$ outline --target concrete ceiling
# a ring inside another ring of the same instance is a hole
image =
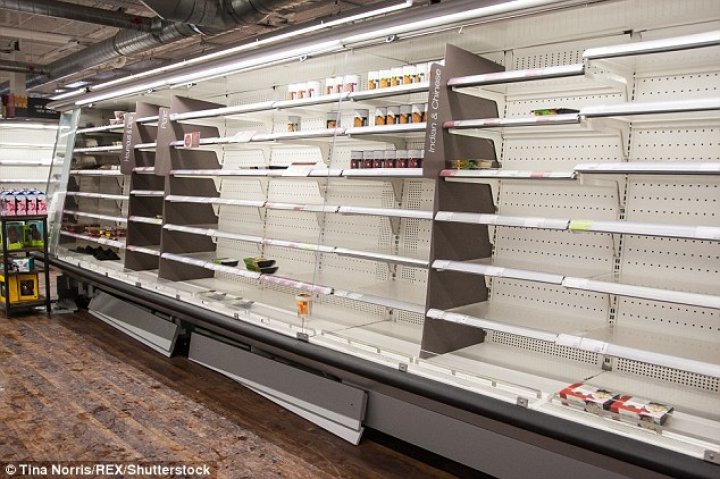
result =
[[[196,56],[204,52],[240,42],[283,26],[296,24],[346,11],[355,7],[375,3],[377,0],[308,0],[301,4],[282,12],[281,16],[270,18],[264,25],[244,25],[213,36],[198,35],[127,57],[112,65],[106,65],[81,71],[59,82],[50,83],[39,89],[38,93],[49,93],[79,81],[97,82]],[[112,37],[118,32],[117,28],[87,23],[61,18],[54,18],[0,8],[0,60],[8,60],[30,64],[39,70],[44,66],[61,59],[88,46]],[[139,0],[63,0],[64,2],[147,17],[155,17],[154,13]],[[0,85],[11,79],[11,74],[0,71]]]

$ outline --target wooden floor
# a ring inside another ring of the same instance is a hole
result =
[[[359,447],[353,446],[251,392],[233,381],[182,358],[167,359],[123,335],[86,313],[72,315],[55,315],[52,319],[39,315],[6,319],[0,316],[0,462],[25,460],[44,461],[143,461],[213,463],[221,478],[323,478],[328,477],[351,478],[442,478],[474,475],[465,468],[407,448],[414,458],[396,450],[404,445],[378,434],[366,435]]]

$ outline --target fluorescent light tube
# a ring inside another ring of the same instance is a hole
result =
[[[81,89],[66,92],[50,97],[50,100],[55,101],[70,98],[81,95],[82,94],[87,93],[88,90],[85,88],[79,88]]]
[[[0,128],[15,128],[26,129],[49,130],[54,130],[58,129],[58,125],[29,122],[20,121],[14,120],[8,121],[0,121]]]

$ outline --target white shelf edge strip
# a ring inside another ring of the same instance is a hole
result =
[[[423,177],[423,172],[422,168],[378,168],[376,169],[348,169],[342,170],[341,176],[346,177],[369,177],[367,178],[377,177],[381,178],[386,177]]]
[[[119,169],[111,169],[107,170],[99,169],[94,170],[70,170],[70,175],[83,176],[124,176]]]
[[[493,277],[499,277],[539,282],[560,285],[564,279],[563,275],[527,270],[486,265],[459,261],[435,260],[432,265],[433,269],[441,271],[445,270],[454,271]]]
[[[567,288],[574,289],[646,299],[656,301],[695,306],[704,307],[714,309],[720,309],[720,296],[711,295],[678,291],[659,288],[618,283],[571,277],[565,277],[561,285]]]
[[[169,175],[176,176],[193,176],[216,177],[231,177],[235,176],[244,177],[297,178],[310,177],[317,178],[338,177],[342,175],[342,170],[336,169],[310,169],[288,168],[286,169],[208,169],[184,170],[171,170]]]
[[[0,166],[7,167],[48,167],[52,165],[52,161],[20,161],[0,160]]]
[[[332,294],[334,288],[321,285],[317,285],[280,276],[268,275],[264,274],[260,276],[260,281],[277,285],[306,291],[319,294],[327,295]]]
[[[67,196],[92,198],[112,200],[119,201],[123,201],[128,199],[128,197],[124,195],[116,194],[93,193],[89,192],[79,192],[69,191],[65,193]]]
[[[293,100],[267,101],[244,105],[222,107],[185,113],[175,113],[170,115],[170,120],[177,121],[225,116],[247,113],[270,111],[278,109],[300,108],[314,105],[335,103],[346,100],[356,100],[356,101],[422,92],[427,91],[429,87],[429,81],[414,84],[402,85],[387,88],[354,92],[345,92]]]
[[[164,191],[162,190],[132,190],[131,189],[130,194],[136,196],[159,197],[165,196],[164,195]]]
[[[128,222],[126,218],[107,215],[95,213],[84,212],[73,210],[64,210],[63,214],[76,216],[81,217],[85,217],[117,222],[124,223]]]
[[[5,184],[47,184],[47,179],[6,179],[2,178],[4,179],[0,179],[0,183]]]
[[[116,130],[122,130],[125,125],[123,124],[116,125],[108,125],[97,127],[92,127],[80,129],[77,129],[75,133],[78,134],[92,133],[109,131]]]
[[[125,243],[120,241],[103,238],[95,237],[79,234],[61,230],[60,233],[62,235],[67,236],[108,246],[110,246],[122,249],[125,248]]]
[[[581,120],[580,114],[576,113],[568,114],[546,115],[510,118],[492,118],[446,121],[443,126],[447,129],[489,128],[506,127],[557,125],[571,125],[580,124]]]
[[[314,204],[300,204],[276,202],[266,202],[263,207],[267,209],[278,210],[298,211],[322,213],[336,213],[340,207],[336,205]]]
[[[448,312],[436,309],[430,309],[426,315],[430,318],[448,321],[460,324],[464,324],[483,329],[490,329],[496,331],[522,336],[553,343],[556,341],[558,334],[519,326],[510,325],[500,322],[487,320],[463,314]]]
[[[720,45],[720,31],[711,31],[698,34],[654,40],[629,43],[629,44],[592,48],[586,50],[583,54],[583,59],[602,59],[645,54],[676,51],[711,46],[716,45]]]
[[[122,150],[122,145],[103,145],[105,146],[89,147],[76,148],[72,151],[75,153],[80,153],[103,152],[114,152]]]
[[[338,255],[378,261],[382,261],[416,267],[427,268],[429,263],[427,260],[412,258],[389,254],[370,252],[337,247],[334,251]]]
[[[448,80],[448,86],[455,87],[467,87],[508,83],[535,80],[584,75],[584,63],[577,64],[573,64],[521,70],[511,70],[494,73],[452,78]]]
[[[395,299],[355,292],[340,290],[335,290],[333,294],[336,296],[370,304],[373,304],[387,307],[393,309],[407,311],[422,314],[426,313],[424,305],[401,301]]]
[[[575,166],[574,170],[579,173],[600,174],[604,173],[617,174],[628,174],[632,173],[641,174],[720,174],[720,162],[646,162],[636,161],[634,162],[610,163],[586,163]]]
[[[159,245],[153,246],[155,247],[144,246],[130,245],[126,245],[126,250],[136,252],[143,253],[155,256],[160,256]]]
[[[237,200],[231,199],[225,199],[214,197],[182,196],[184,195],[169,195],[164,198],[167,202],[185,203],[191,203],[210,204],[234,206],[238,206],[255,207],[259,208],[264,206],[266,202],[264,201]]]
[[[567,230],[570,223],[570,219],[557,219],[533,217],[518,217],[484,214],[467,213],[459,212],[438,211],[435,217],[436,221],[502,226],[532,228],[548,229]]]
[[[154,115],[152,116],[136,118],[134,121],[138,124],[142,124],[155,122],[159,120],[159,115]]]
[[[516,170],[492,169],[464,170],[446,169],[441,171],[440,176],[448,178],[456,177],[461,178],[502,178],[525,179],[566,179],[571,180],[575,178],[575,173],[572,171],[538,171]]]
[[[135,167],[134,169],[133,167],[133,172],[141,174],[154,174],[156,168],[152,167]]]
[[[400,133],[416,133],[425,132],[426,128],[426,123],[413,123],[393,125],[375,126],[355,127],[347,128],[344,133],[346,136],[361,135],[384,134],[390,135]]]
[[[157,142],[150,142],[146,143],[139,143],[134,145],[134,149],[147,149],[156,148],[157,146]]]
[[[372,208],[349,206],[341,206],[337,209],[340,214],[353,215],[382,216],[391,217],[432,220],[432,211],[403,209],[397,208]]]
[[[678,113],[720,110],[720,98],[715,98],[710,98],[683,100],[656,102],[635,102],[621,103],[609,105],[600,105],[584,107],[580,111],[580,116],[588,118],[631,115]]]
[[[157,218],[138,216],[133,215],[128,217],[128,221],[147,224],[160,225],[162,224],[162,219],[158,218]]]
[[[185,257],[185,256],[168,253],[162,253],[160,256],[161,258],[190,265],[199,267],[210,270],[227,273],[234,275],[252,279],[257,279],[261,277],[260,273],[255,272],[233,267],[216,264],[211,261]]]

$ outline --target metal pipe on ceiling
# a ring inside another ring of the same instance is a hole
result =
[[[120,57],[139,53],[205,32],[193,24],[173,23],[165,26],[156,32],[142,32],[126,30],[121,30],[113,37],[56,61],[47,66],[49,77],[37,76],[29,79],[27,87],[32,88],[49,81],[60,80],[78,72],[110,62]],[[254,22],[267,17],[267,13],[300,3],[298,0],[266,0],[259,2],[248,2],[245,12],[245,16],[249,21]],[[188,8],[195,8],[193,4],[209,3],[213,0],[206,0],[202,2],[180,2],[180,6],[184,5]],[[259,3],[261,10],[255,10],[254,3]],[[239,19],[232,25],[222,30],[239,25]],[[209,19],[200,19],[204,22],[211,23]],[[212,10],[204,10],[209,14]],[[218,33],[214,31],[207,33]]]
[[[144,32],[149,32],[161,28],[160,19],[128,14],[121,12],[91,7],[54,0],[0,0],[0,8],[18,11],[30,14],[74,20],[88,23]]]
[[[13,61],[5,60],[0,60],[0,71],[12,72],[15,73],[38,74],[42,74],[47,73],[42,66],[37,66],[22,62]]]

